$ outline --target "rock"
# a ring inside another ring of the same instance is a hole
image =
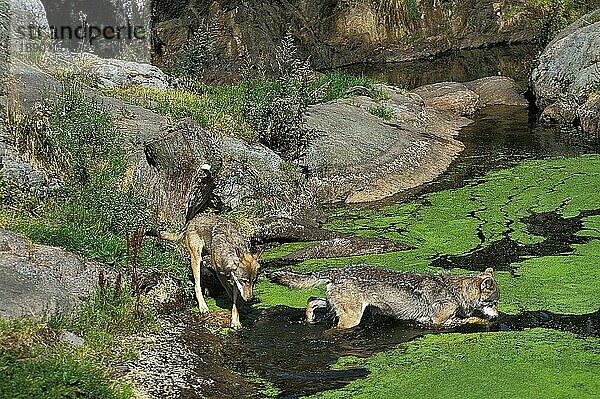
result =
[[[161,219],[181,226],[208,206],[215,187],[215,176],[219,173],[222,162],[220,139],[198,127],[192,120],[188,119],[165,130],[160,137],[144,142],[144,158],[138,159],[137,165],[135,186],[149,202],[155,215]]]
[[[566,28],[546,46],[539,58],[539,63],[533,71],[530,78],[530,86],[535,97],[536,105],[543,110],[543,121],[557,121],[568,125],[577,120],[584,131],[592,133],[597,131],[597,119],[594,113],[589,111],[594,109],[599,88],[598,71],[600,59],[600,8],[587,14]]]
[[[0,317],[10,319],[33,317],[69,316],[82,301],[94,292],[98,277],[99,265],[82,261],[75,255],[58,248],[47,246],[30,244],[24,237],[0,228]]]
[[[144,296],[150,306],[158,313],[168,313],[181,308],[185,303],[185,295],[179,284],[177,282],[167,275],[160,275],[151,285]],[[146,285],[147,283],[142,282],[142,286]]]
[[[507,77],[495,76],[491,76],[464,83],[450,82],[445,82],[427,85],[416,88],[412,92],[419,95],[424,101],[426,105],[439,109],[449,111],[461,116],[471,116],[481,108],[486,106],[501,105],[527,107],[529,104],[513,79]]]
[[[56,174],[31,163],[27,158],[20,154],[15,147],[11,144],[12,140],[7,135],[4,125],[0,124],[0,176],[1,176],[15,186],[18,190],[44,198],[58,195],[64,190],[64,186]]]
[[[49,27],[45,8],[41,0],[9,0],[10,13],[11,17],[10,30],[10,51],[16,53],[21,53],[31,51],[38,51],[46,47],[44,41],[48,39]]]
[[[500,76],[491,76],[464,83],[466,87],[471,90],[479,96],[479,106],[482,107],[496,105],[516,106],[523,107],[528,107],[529,103],[525,98],[523,93],[512,78]]]
[[[598,95],[593,96],[581,106],[578,110],[578,114],[580,119],[581,127],[585,133],[586,132],[592,136],[597,136],[600,132],[600,95],[596,94]]]
[[[85,342],[85,340],[81,337],[72,332],[68,331],[69,330],[64,330],[59,337],[59,341],[67,343],[77,347],[83,346]]]
[[[299,221],[287,218],[265,218],[256,223],[253,239],[253,244],[262,244],[272,242],[284,242],[307,241],[325,240],[333,238],[346,236],[346,234],[329,230],[325,230],[314,226],[322,221],[322,218],[307,220],[304,223]],[[310,219],[310,211],[307,216],[305,219]]]
[[[10,12],[8,0],[0,0],[0,95],[4,95],[4,86],[5,76],[8,70],[9,62],[9,51],[10,29]]]
[[[185,45],[189,31],[207,24],[215,25],[207,32],[214,44],[210,53],[204,56],[213,60],[208,67],[225,75],[238,72],[248,57],[254,65],[260,65],[262,60],[273,60],[276,50],[287,31],[295,37],[301,59],[309,58],[315,69],[327,69],[362,62],[396,62],[423,58],[453,49],[473,48],[504,43],[520,43],[535,40],[548,16],[538,7],[529,7],[532,13],[514,12],[514,18],[508,11],[523,10],[523,3],[518,0],[495,2],[480,0],[469,2],[376,2],[365,0],[323,2],[315,0],[308,0],[300,3],[259,1],[233,3],[223,0],[200,2],[193,0],[177,0],[169,2],[157,2],[152,13],[152,53],[154,64],[168,65]]]
[[[461,116],[472,116],[479,108],[479,96],[473,91],[468,88],[465,84],[454,82],[443,82],[422,86],[415,89],[412,92],[420,96],[424,101],[427,106],[449,111]]]
[[[540,116],[540,121],[546,124],[557,124],[569,126],[574,126],[577,118],[577,104],[565,99],[561,99],[546,107]]]
[[[296,251],[283,257],[282,261],[289,261],[298,262],[310,259],[325,258],[334,258],[395,252],[410,249],[412,248],[408,245],[387,239],[377,238],[351,237],[344,237],[340,238],[334,238],[314,244]]]
[[[216,188],[214,192],[226,209],[250,209],[255,217],[281,218],[311,220],[317,206],[313,192],[300,172],[267,147],[260,144],[249,144],[241,140],[230,137],[222,137],[223,167],[217,179]]]
[[[377,102],[365,97],[342,99],[309,107],[307,122],[308,126],[320,132],[318,136],[309,146],[305,162],[309,175],[309,179],[316,188],[320,201],[325,202],[343,201],[349,203],[377,201],[432,180],[445,170],[453,159],[463,148],[462,144],[453,138],[461,127],[470,124],[470,120],[425,105],[418,95],[383,85],[376,85],[374,89],[386,92],[389,97],[386,101]],[[388,122],[370,113],[372,107],[387,107],[393,116]]]
[[[101,58],[91,54],[85,54],[82,60],[76,61],[84,65],[83,70],[98,78],[100,88],[107,88],[136,86],[163,90],[173,86],[177,81],[173,78],[168,76],[157,67],[153,65],[117,59],[111,59]]]

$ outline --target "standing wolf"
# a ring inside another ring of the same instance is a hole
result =
[[[274,282],[293,288],[305,288],[327,283],[326,293],[327,299],[317,298],[309,298],[306,309],[307,322],[312,323],[315,319],[314,309],[330,306],[338,318],[337,327],[341,329],[351,328],[359,324],[366,308],[370,306],[383,314],[404,320],[413,320],[428,326],[445,326],[449,327],[467,323],[477,323],[485,320],[472,315],[478,313],[487,318],[494,318],[498,316],[497,304],[499,299],[499,291],[492,274],[493,268],[487,268],[484,273],[477,275],[434,275],[406,273],[363,265],[327,270],[306,275],[285,271],[271,273],[270,279]]]
[[[203,260],[202,254],[208,254],[211,260],[210,264],[218,278],[232,300],[231,327],[236,329],[241,328],[237,306],[237,301],[239,294],[246,301],[252,298],[254,285],[257,281],[260,267],[258,260],[261,253],[251,254],[248,249],[248,245],[245,239],[234,224],[219,216],[207,214],[201,214],[192,219],[181,234],[176,234],[164,232],[150,232],[151,235],[170,241],[177,242],[183,238],[186,248],[190,256],[192,269],[195,281],[195,291],[200,312],[208,313],[209,309],[203,297],[200,272]],[[234,282],[233,287],[228,283],[229,278]]]

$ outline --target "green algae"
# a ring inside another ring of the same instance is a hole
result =
[[[518,264],[519,277],[513,278],[507,273],[497,273],[496,278],[501,289],[501,298],[498,309],[507,313],[516,313],[527,310],[547,310],[555,313],[574,314],[583,314],[597,311],[600,307],[600,280],[597,267],[600,263],[600,240],[594,240],[584,244],[576,244],[572,246],[576,249],[572,254],[540,257],[532,258]]]
[[[377,354],[367,359],[353,357],[341,358],[335,368],[342,368],[346,365],[366,367],[371,373],[367,377],[352,382],[344,388],[336,391],[326,391],[313,396],[313,398],[471,398],[479,397],[498,398],[552,397],[557,398],[593,398],[600,392],[600,381],[597,377],[600,372],[600,338],[578,338],[573,334],[543,329],[531,329],[520,332],[509,332],[466,334],[449,334],[429,335],[418,340],[398,345],[395,349]]]

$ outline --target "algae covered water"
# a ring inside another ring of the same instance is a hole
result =
[[[303,305],[308,297],[323,292],[293,291],[262,281],[256,291],[263,311],[255,314],[252,328],[229,337],[226,352],[242,354],[234,357],[229,366],[243,373],[251,370],[274,386],[273,395],[285,397],[312,395],[319,397],[472,397],[475,393],[492,397],[539,397],[538,386],[548,384],[548,396],[592,397],[600,391],[597,375],[600,370],[600,280],[596,266],[600,264],[600,159],[598,143],[553,129],[543,129],[531,123],[528,110],[511,107],[490,107],[483,109],[472,124],[460,133],[466,147],[447,172],[435,181],[380,204],[330,208],[325,228],[366,237],[382,237],[410,244],[414,250],[336,259],[313,259],[291,266],[294,270],[309,271],[362,262],[403,271],[468,273],[494,267],[501,292],[500,309],[502,314],[498,322],[486,326],[464,327],[457,330],[433,331],[371,315],[352,331],[330,334],[331,321],[312,326],[303,325]],[[272,259],[297,246],[288,245],[272,251]],[[481,382],[487,375],[494,380],[493,388]],[[535,375],[536,381],[520,381]]]

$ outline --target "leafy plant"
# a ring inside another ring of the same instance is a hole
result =
[[[369,109],[369,111],[371,114],[376,116],[382,119],[387,121],[392,119],[393,115],[393,111],[387,107],[383,105],[377,105],[379,106],[374,106]]]
[[[318,102],[324,87],[314,87],[316,79],[307,60],[303,61],[298,58],[297,50],[292,36],[287,34],[278,48],[276,54],[276,64],[279,76],[276,82],[264,96],[257,96],[257,91],[252,89],[253,82],[246,82],[245,86],[243,115],[246,122],[250,125],[257,136],[259,142],[270,148],[288,161],[299,161],[305,156],[305,152],[310,142],[316,135],[316,131],[306,126],[305,115],[309,104]]]

